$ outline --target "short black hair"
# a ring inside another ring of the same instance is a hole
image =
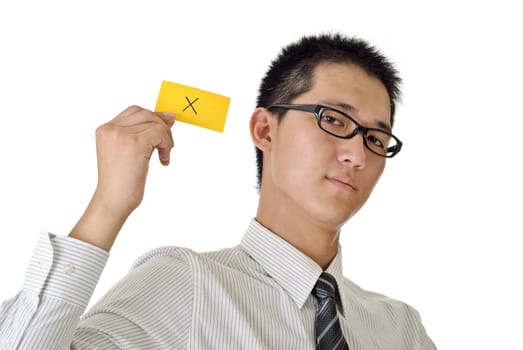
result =
[[[312,88],[315,69],[321,64],[328,63],[353,64],[360,67],[371,76],[381,80],[387,91],[390,99],[391,125],[393,125],[396,106],[401,94],[400,87],[401,80],[392,63],[373,46],[359,38],[349,37],[339,33],[327,33],[316,35],[304,36],[295,42],[283,47],[279,55],[273,60],[261,82],[256,103],[258,107],[268,107],[276,103],[289,103],[294,99]],[[260,189],[263,169],[263,152],[255,146],[256,156],[258,189]],[[284,113],[279,115],[280,120]]]

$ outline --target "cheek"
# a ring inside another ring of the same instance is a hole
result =
[[[305,183],[313,181],[321,175],[320,173],[325,166],[325,161],[320,159],[326,155],[326,150],[321,147],[321,143],[317,142],[310,134],[296,134],[284,136],[285,142],[278,143],[274,159],[273,167],[274,175],[278,178],[283,180],[289,185],[297,184],[305,185]]]
[[[374,164],[368,164],[368,170],[363,178],[363,181],[365,181],[365,188],[367,188],[367,198],[373,190],[382,174],[384,170],[385,164],[385,162],[380,160],[378,163]]]

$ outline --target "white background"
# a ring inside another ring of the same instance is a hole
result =
[[[280,47],[304,34],[337,30],[369,40],[395,62],[403,78],[404,101],[399,105],[395,132],[404,142],[404,150],[387,164],[385,173],[365,208],[343,228],[344,274],[362,286],[408,302],[418,309],[428,332],[440,349],[522,349],[523,284],[522,279],[522,149],[523,117],[521,104],[523,75],[520,12],[512,2],[456,1],[452,2],[346,1],[173,1],[168,2],[142,1],[85,1],[1,1],[0,6],[0,262],[1,272],[0,301],[13,296],[21,287],[25,270],[41,229],[67,235],[87,205],[96,182],[94,130],[132,103],[153,109],[162,79],[193,86],[232,97],[224,134],[180,123],[174,125],[175,146],[169,168],[152,161],[144,202],[125,225],[93,297],[94,302],[124,273],[141,253],[160,245],[177,245],[203,251],[237,244],[256,208],[254,153],[248,132],[248,120],[255,105],[256,92],[261,76]]]

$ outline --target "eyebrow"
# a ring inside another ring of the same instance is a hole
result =
[[[358,113],[358,109],[354,106],[344,102],[331,100],[325,100],[324,103],[338,108],[342,110],[354,113]],[[374,124],[379,128],[384,130],[390,133],[392,132],[392,129],[390,125],[380,120],[375,120]]]

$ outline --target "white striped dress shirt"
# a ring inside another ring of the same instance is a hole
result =
[[[30,263],[23,290],[0,307],[0,349],[79,349],[315,349],[314,329],[316,302],[311,292],[322,270],[315,262],[253,219],[239,245],[215,252],[197,253],[185,248],[163,247],[148,252],[137,260],[128,274],[88,311],[84,313],[108,257],[105,251],[72,238],[42,234]],[[426,333],[417,311],[409,305],[376,293],[365,291],[343,276],[341,249],[326,271],[334,276],[340,288],[339,312],[342,330],[351,350],[432,350],[436,348]]]

